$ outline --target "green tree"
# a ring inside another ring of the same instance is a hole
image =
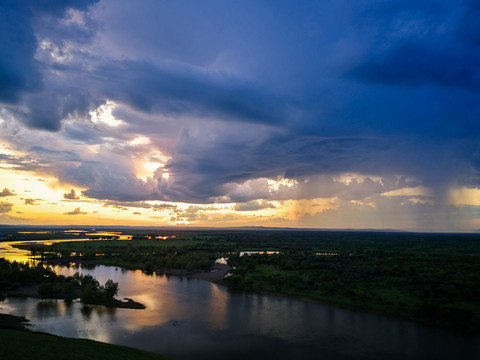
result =
[[[119,290],[118,283],[113,281],[114,280],[109,279],[105,284],[104,289],[104,293],[106,298],[108,299],[112,299],[117,296]]]
[[[81,302],[88,304],[95,303],[100,298],[99,293],[97,289],[90,283],[89,283],[81,287],[80,296]]]

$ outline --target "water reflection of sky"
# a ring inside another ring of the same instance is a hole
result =
[[[10,261],[27,262],[31,259],[29,259],[30,251],[19,249],[12,246],[13,244],[17,244],[26,243],[23,241],[18,241],[14,242],[0,242],[0,257],[2,257]]]

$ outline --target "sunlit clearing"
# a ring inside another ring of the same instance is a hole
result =
[[[431,190],[427,188],[422,186],[417,186],[419,187],[408,187],[395,190],[382,193],[381,195],[384,196],[432,196]]]
[[[166,180],[168,180],[170,176],[171,175],[167,172],[166,171],[162,172],[162,178]]]
[[[158,162],[146,162],[148,163],[144,163],[143,166],[145,169],[151,173],[152,173],[159,168],[162,164]]]
[[[153,178],[154,173],[161,167],[165,166],[170,158],[159,151],[155,151],[143,157],[143,159],[138,162],[136,166],[136,176],[144,180],[149,177]],[[162,172],[161,177],[167,180],[169,176],[167,172]]]
[[[280,189],[278,188],[285,187],[290,187],[288,188],[295,187],[298,183],[299,182],[295,179],[280,178],[282,179],[275,180],[271,179],[267,179],[268,184],[270,192],[271,191],[276,191]]]
[[[78,10],[72,9],[70,9],[66,12],[64,22],[68,24],[69,23],[75,23],[79,25],[85,25],[85,20],[83,12]]]
[[[0,143],[0,144],[0,154],[7,155],[15,155],[18,154],[6,145],[8,144]],[[1,121],[0,123],[1,125]]]
[[[383,185],[383,178],[378,176],[366,175],[359,174],[353,173],[344,173],[346,174],[341,174],[333,178],[334,181],[340,183],[347,185],[351,184],[353,182],[362,183],[368,178],[374,182],[378,183],[382,185]]]
[[[70,184],[59,185],[55,179],[25,171],[17,171],[9,169],[0,169],[0,189],[7,189],[12,194],[0,198],[0,222],[9,224],[16,223],[45,224],[77,224],[81,225],[94,224],[101,224],[122,225],[126,224],[139,225],[150,225],[156,221],[148,218],[131,216],[136,209],[121,209],[114,207],[106,207],[100,202],[83,198],[79,199],[67,198],[74,186]],[[81,192],[77,188],[76,196],[80,196]]]
[[[52,60],[58,63],[64,63],[67,61],[72,59],[72,55],[66,46],[61,47],[47,40],[41,40],[38,49],[49,55]]]
[[[312,216],[327,210],[335,210],[337,206],[336,205],[336,198],[316,198],[318,199],[298,200],[289,200],[282,203],[282,206],[279,210],[279,215],[281,214],[289,220],[298,220],[307,214]]]
[[[464,206],[468,205],[473,206],[480,206],[480,189],[476,188],[469,188],[464,187],[450,190],[448,198],[451,205],[458,206]]]
[[[371,208],[376,208],[376,207],[375,203],[371,202],[366,202],[359,200],[350,200],[350,203],[357,205],[366,206],[373,207]]]
[[[434,203],[433,201],[426,199],[416,198],[412,198],[408,200],[410,203],[417,204],[427,205],[428,204],[433,205]]]
[[[143,136],[139,136],[129,142],[129,144],[134,146],[141,145],[146,145],[150,144],[150,138]]]
[[[123,121],[115,119],[112,113],[113,109],[117,106],[116,103],[110,100],[107,100],[106,103],[100,106],[95,110],[90,112],[89,114],[92,122],[98,124],[102,123],[114,127],[120,125]]]

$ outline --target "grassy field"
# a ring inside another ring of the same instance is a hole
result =
[[[85,339],[77,339],[65,338],[48,334],[38,333],[22,330],[25,319],[9,315],[0,314],[0,359],[5,360],[15,359],[46,360],[62,360],[66,359],[73,360],[128,360],[132,359],[139,360],[167,360],[168,358],[157,354],[122,346],[108,344]]]

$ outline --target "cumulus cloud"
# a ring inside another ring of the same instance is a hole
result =
[[[20,224],[27,223],[31,221],[31,219],[23,217],[8,215],[10,214],[4,214],[0,213],[0,220],[2,224],[11,224],[15,225]]]
[[[12,191],[7,188],[4,188],[0,193],[0,197],[15,196],[16,194],[12,192]]]
[[[0,202],[0,213],[7,213],[11,211],[12,211],[13,205],[12,203],[4,202]]]
[[[64,213],[67,215],[84,215],[88,213],[86,212],[84,212],[80,210],[80,207],[75,208],[73,211],[72,211]]]
[[[24,204],[27,205],[39,205],[35,203],[35,202],[40,199],[25,198],[24,200]]]
[[[177,209],[177,205],[170,204],[166,203],[162,204],[154,204],[150,207],[155,211],[170,210],[175,210]]]
[[[66,199],[71,200],[76,200],[80,199],[80,197],[76,195],[76,193],[74,189],[70,189],[72,190],[68,193],[64,193],[63,197]]]
[[[150,209],[153,206],[143,201],[123,201],[125,202],[119,201],[112,201],[108,200],[110,201],[105,201],[103,202],[105,206],[123,207],[126,208],[130,207]]]
[[[254,201],[249,201],[245,203],[239,203],[235,205],[233,209],[236,211],[253,211],[270,208],[275,209],[276,207],[272,204],[270,202],[264,201],[256,201],[252,200]]]

